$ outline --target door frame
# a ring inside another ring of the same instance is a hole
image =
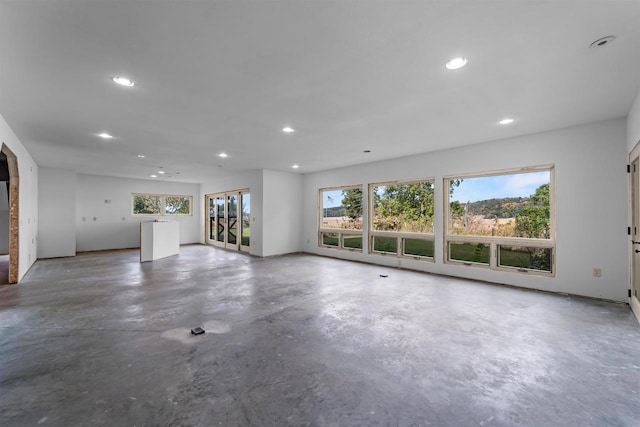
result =
[[[629,304],[637,320],[640,322],[640,286],[636,286],[640,281],[640,259],[638,263],[639,268],[636,268],[635,253],[636,248],[640,249],[640,243],[633,242],[640,242],[640,140],[632,150],[629,155],[629,207],[631,228],[630,229],[630,241],[629,245],[630,249],[630,272],[629,295]],[[635,160],[638,163],[634,164]]]
[[[249,252],[251,246],[242,245],[243,221],[242,213],[243,209],[242,203],[243,199],[242,195],[250,195],[250,189],[243,189],[241,190],[233,190],[208,194],[204,195],[205,219],[205,243],[214,246],[238,251]],[[215,224],[212,224],[210,213],[211,201],[220,198],[224,199],[224,227],[223,240],[217,240],[218,233],[216,228],[215,233],[216,239],[211,239],[211,232],[212,227],[217,227],[218,221],[218,205],[215,203]],[[236,243],[228,243],[229,213],[229,199],[233,195],[236,199]]]
[[[9,261],[8,284],[18,284],[19,268],[19,177],[18,160],[16,156],[8,146],[3,143],[1,151],[6,155],[9,173]]]

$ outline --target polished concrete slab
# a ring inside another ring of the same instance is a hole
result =
[[[0,286],[0,426],[8,426],[494,426],[640,426],[640,327],[626,305],[554,295],[308,255],[292,255],[263,259],[196,244],[181,248],[181,255],[140,265],[138,252],[131,250],[81,254],[73,258],[38,261],[20,284]],[[190,328],[204,325],[205,335],[190,336]]]

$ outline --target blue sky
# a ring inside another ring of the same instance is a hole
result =
[[[332,190],[328,191],[323,191],[323,208],[328,208],[332,207],[341,206],[342,198],[342,190]]]
[[[535,190],[541,185],[550,182],[550,171],[535,172],[471,178],[465,178],[459,187],[454,190],[451,200],[463,203],[495,198],[514,197],[527,197],[535,193]]]

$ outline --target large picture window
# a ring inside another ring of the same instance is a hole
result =
[[[320,200],[319,245],[323,247],[362,251],[363,195],[362,186],[350,186],[334,188],[320,189],[319,194]]]
[[[434,184],[432,179],[424,181],[400,182],[370,184],[369,196],[371,205],[370,226],[370,252],[380,254],[388,254],[419,259],[433,259],[434,253]]]
[[[545,274],[554,274],[555,238],[554,234],[555,214],[553,202],[554,184],[553,167],[548,166],[527,168],[522,170],[490,173],[472,176],[456,176],[445,178],[444,188],[448,189],[447,220],[445,243],[446,262],[497,269],[505,269]]]
[[[133,206],[132,210],[134,215],[152,215],[156,216],[173,215],[192,215],[192,196],[188,195],[170,195],[144,194],[134,193],[132,196],[132,202]]]

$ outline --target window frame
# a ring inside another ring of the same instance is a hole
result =
[[[435,262],[435,223],[436,209],[435,205],[436,199],[436,179],[434,177],[416,179],[388,181],[372,183],[368,183],[368,191],[367,196],[369,200],[368,207],[368,253],[374,255],[387,256],[431,262]],[[434,193],[434,223],[431,233],[379,230],[374,230],[374,220],[375,212],[373,192],[374,187],[408,184],[424,183],[429,181],[432,185]],[[433,256],[429,257],[412,254],[405,254],[405,247],[406,239],[410,239],[431,241],[434,248]],[[375,237],[396,238],[396,253],[390,252],[375,250]]]
[[[555,191],[555,165],[551,164],[483,172],[449,175],[443,177],[443,220],[443,256],[445,264],[501,271],[521,273],[540,276],[555,277],[556,273],[556,214]],[[542,171],[549,171],[549,239],[518,237],[488,236],[460,235],[451,233],[451,216],[450,209],[451,197],[449,193],[450,181],[455,179],[476,178],[505,175],[522,174]],[[501,246],[509,246],[539,248],[547,248],[551,249],[550,271],[501,265],[499,263],[499,251]],[[450,259],[450,242],[459,243],[480,243],[489,245],[489,264]]]
[[[326,249],[337,250],[343,250],[353,252],[363,252],[364,241],[361,248],[344,247],[344,236],[353,235],[359,235],[362,241],[364,236],[365,216],[365,201],[366,201],[363,184],[357,184],[353,185],[318,188],[318,247]],[[323,203],[323,193],[326,191],[342,191],[349,190],[352,189],[360,189],[362,193],[362,226],[360,230],[354,229],[350,229],[323,227],[323,221],[324,217],[323,212],[324,208]],[[325,233],[338,234],[338,245],[336,246],[324,244],[323,238]]]
[[[165,216],[169,217],[182,216],[193,216],[193,196],[184,194],[169,194],[147,193],[143,193],[138,192],[134,193],[131,193],[131,216]],[[135,207],[135,196],[146,196],[159,197],[160,201],[160,214],[148,213],[135,213],[134,209]],[[166,197],[170,197],[189,198],[189,213],[174,213],[172,214],[166,213]]]

